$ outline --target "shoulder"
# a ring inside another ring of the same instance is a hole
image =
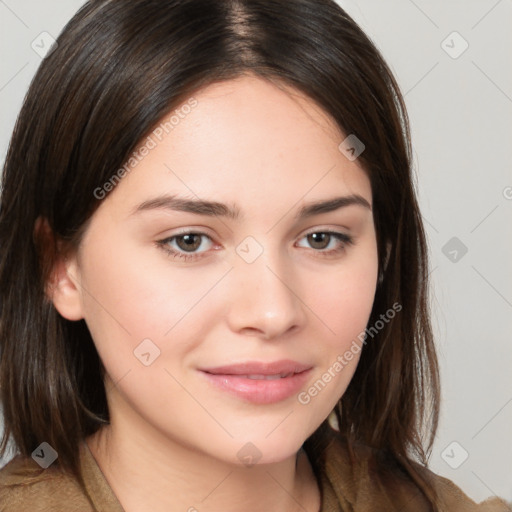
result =
[[[456,512],[512,512],[512,503],[506,501],[498,497],[490,497],[479,503],[477,503],[471,499],[457,486],[450,480],[434,473],[426,468],[421,468],[434,484],[439,496],[445,510]]]
[[[350,504],[354,510],[374,510],[372,503],[379,502],[379,512],[385,512],[398,510],[420,512],[429,510],[426,500],[412,479],[394,464],[385,464],[378,467],[369,462],[368,456],[372,454],[371,448],[361,445],[352,447],[356,458],[352,458],[346,441],[336,436],[331,441],[326,449],[325,474],[340,502]],[[496,497],[477,503],[470,498],[450,480],[434,473],[420,464],[413,462],[415,468],[435,489],[439,499],[441,512],[512,512],[512,504]]]
[[[62,510],[65,504],[65,510],[71,512],[93,512],[91,505],[75,479],[64,473],[57,468],[51,466],[46,469],[41,468],[33,459],[18,455],[0,470],[0,512],[18,512],[22,511],[41,512],[51,512],[57,510]]]

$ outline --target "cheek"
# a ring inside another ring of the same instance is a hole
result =
[[[310,399],[326,387],[329,391],[314,405],[325,409],[324,414],[331,409],[346,389],[355,371],[363,349],[364,334],[373,306],[378,270],[378,260],[374,241],[370,241],[364,249],[360,247],[349,256],[344,263],[340,265],[335,273],[330,273],[316,279],[310,279],[305,282],[314,282],[315,286],[308,285],[308,297],[319,323],[319,332],[325,333],[319,341],[316,350],[320,353],[318,370],[316,376],[318,385],[312,391]]]
[[[377,270],[377,258],[364,261],[359,260],[357,264],[347,265],[336,274],[323,279],[322,287],[311,288],[310,298],[316,309],[316,313],[324,327],[315,331],[326,333],[317,340],[315,351],[317,368],[308,385],[297,397],[297,401],[309,421],[307,434],[312,433],[318,424],[318,418],[322,419],[327,417],[346,390],[356,370],[363,348],[364,333],[371,313],[376,288]]]
[[[348,276],[343,272],[338,279],[331,277],[322,291],[312,291],[310,295],[317,306],[317,316],[326,324],[333,335],[345,337],[354,328],[365,326],[372,308],[375,291],[375,283],[365,276],[360,280],[354,275]]]
[[[169,340],[172,340],[172,352],[174,356],[192,349],[198,338],[191,332],[206,328],[207,319],[203,314],[200,319],[196,318],[202,301],[212,287],[226,271],[226,265],[208,269],[179,267],[167,260],[164,254],[152,253],[149,259],[147,251],[138,251],[132,247],[123,248],[122,242],[110,244],[118,249],[106,250],[97,240],[90,244],[90,250],[84,254],[82,270],[82,297],[86,322],[100,354],[106,365],[111,364],[114,372],[119,373],[134,362],[134,351],[145,340],[150,340],[163,352],[168,353]],[[215,304],[209,303],[211,316],[215,317]]]
[[[365,329],[372,309],[376,290],[378,266],[375,244],[370,242],[367,248],[352,252],[345,262],[339,266],[336,272],[328,273],[315,280],[317,286],[310,286],[308,293],[316,307],[315,312],[321,321],[327,326],[332,335],[330,339],[330,345],[341,349],[355,338]]]

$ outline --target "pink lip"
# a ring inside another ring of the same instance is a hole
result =
[[[201,373],[214,385],[244,400],[257,404],[266,404],[275,403],[286,399],[295,394],[304,386],[310,375],[311,366],[288,360],[282,360],[269,363],[255,362],[245,362],[240,364],[201,369]],[[248,378],[249,375],[255,377],[261,378]],[[269,379],[264,377],[275,377]]]

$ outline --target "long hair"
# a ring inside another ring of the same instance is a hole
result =
[[[56,464],[81,480],[78,455],[79,443],[110,420],[103,380],[104,370],[84,321],[70,322],[59,315],[45,292],[49,273],[58,254],[57,245],[46,242],[33,231],[37,218],[45,218],[56,239],[75,248],[100,201],[96,190],[111,179],[159,120],[202,87],[247,73],[295,87],[314,101],[334,119],[345,135],[353,134],[366,146],[358,160],[371,182],[380,276],[369,324],[374,325],[395,302],[403,308],[364,345],[356,372],[336,408],[340,436],[352,447],[366,445],[375,459],[378,453],[404,470],[436,511],[436,493],[420,470],[428,461],[437,428],[439,408],[439,373],[429,314],[427,246],[413,180],[409,124],[402,95],[390,69],[373,43],[334,0],[110,0],[90,0],[76,13],[58,38],[56,48],[43,61],[30,86],[12,136],[4,167],[0,211],[0,385],[5,427],[0,452],[5,453],[10,437],[22,455],[28,456],[43,440],[49,443],[59,454]],[[324,447],[330,435],[325,421],[305,443],[315,467],[321,471]]]

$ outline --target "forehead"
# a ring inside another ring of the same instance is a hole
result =
[[[331,117],[312,100],[299,91],[281,83],[276,84],[253,76],[244,76],[236,79],[213,84],[197,91],[184,104],[195,105],[186,109],[179,106],[162,118],[136,151],[140,156],[143,146],[151,147],[134,166],[124,166],[128,171],[111,195],[114,202],[133,203],[142,196],[179,193],[206,199],[220,199],[232,203],[238,197],[241,209],[258,201],[269,208],[269,201],[296,202],[309,194],[313,200],[316,196],[357,193],[366,198],[371,205],[371,188],[365,172],[356,161],[349,161],[337,148],[345,136]]]
[[[245,75],[235,79],[212,84],[198,91],[194,96],[199,105],[191,114],[195,122],[194,126],[203,130],[212,132],[222,130],[222,134],[231,134],[230,140],[246,147],[256,147],[264,143],[273,142],[265,147],[265,154],[274,155],[274,149],[295,148],[295,153],[302,153],[299,144],[309,139],[308,147],[319,144],[320,138],[329,139],[336,145],[343,133],[328,113],[302,92],[282,82],[268,80],[252,75]],[[177,136],[185,132],[178,130]]]

